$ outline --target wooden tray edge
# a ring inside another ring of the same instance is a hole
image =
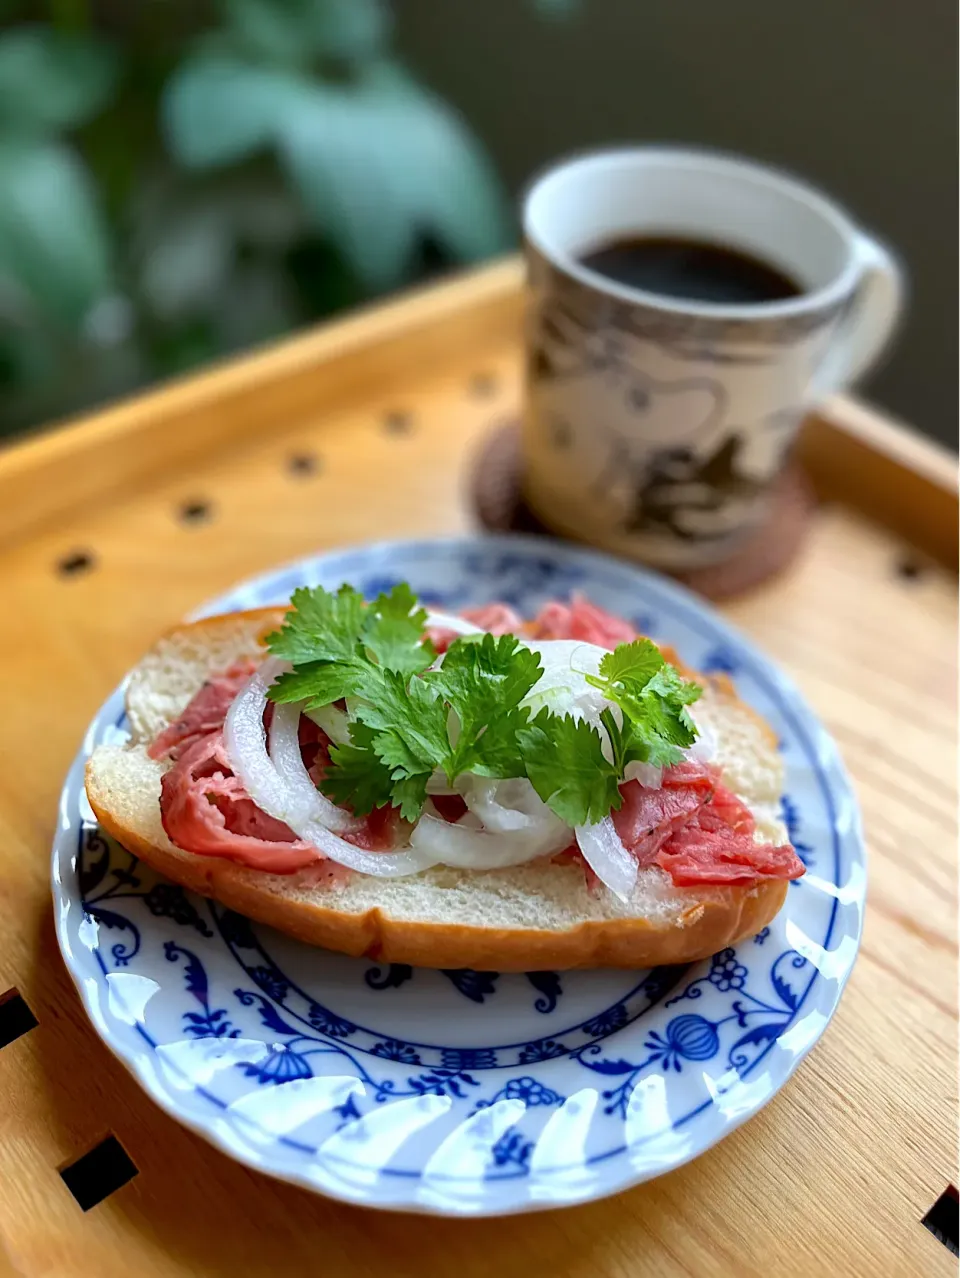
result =
[[[331,410],[359,384],[389,386],[428,344],[432,359],[474,343],[479,350],[492,332],[519,333],[523,264],[513,257],[361,310],[352,315],[122,401],[96,413],[71,419],[27,440],[0,449],[0,544],[18,541],[59,517],[164,473],[171,474],[220,445],[239,442],[261,430],[265,420],[290,422],[319,408]],[[318,387],[317,371],[324,368],[323,387]]]
[[[330,409],[356,389],[358,380],[387,387],[428,347],[432,355],[488,340],[492,333],[519,335],[524,268],[521,258],[513,256],[378,305],[72,421],[0,451],[0,543],[20,540],[51,521],[164,473],[171,474],[218,446],[254,435],[266,419],[291,421],[320,407]],[[805,423],[796,451],[820,498],[851,505],[951,568],[958,564],[958,492],[956,459],[946,449],[851,396],[835,394]],[[324,368],[322,389],[316,375]]]
[[[821,500],[843,502],[903,537],[914,546],[955,571],[958,564],[958,480],[957,458],[942,446],[851,396],[834,394],[805,424],[798,441],[797,455]]]

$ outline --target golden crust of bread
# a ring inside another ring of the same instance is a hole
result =
[[[115,820],[109,810],[98,805],[95,788],[89,798],[100,825],[129,851],[175,883],[310,944],[381,961],[442,968],[515,971],[603,967],[641,968],[694,961],[758,933],[776,915],[785,900],[786,882],[767,881],[752,889],[733,891],[722,900],[705,900],[690,908],[680,924],[658,924],[642,918],[585,922],[565,932],[525,929],[499,929],[393,919],[376,908],[361,914],[347,913],[264,889],[239,867],[221,858],[179,855],[145,841],[136,833]]]
[[[665,922],[638,917],[586,920],[566,930],[497,928],[395,918],[377,908],[349,913],[297,895],[284,894],[282,876],[257,874],[222,858],[196,855],[149,841],[118,818],[90,760],[86,772],[86,790],[100,826],[132,853],[177,884],[308,943],[381,961],[442,968],[512,971],[605,967],[639,968],[695,961],[757,933],[772,920],[785,901],[787,882],[769,880],[748,888],[731,888],[696,899],[680,915]],[[168,631],[165,639],[219,634],[228,622],[246,626],[259,642],[282,621],[285,608],[271,608],[207,619]],[[741,706],[730,680],[723,678],[709,681],[717,693]],[[775,733],[756,715],[766,737],[775,745]]]

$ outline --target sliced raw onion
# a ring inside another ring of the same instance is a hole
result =
[[[234,771],[255,803],[276,819],[286,822],[291,805],[289,797],[266,751],[266,737],[263,721],[268,680],[262,667],[253,674],[234,699],[226,715],[224,726],[224,743]]]
[[[383,878],[399,878],[419,873],[437,864],[438,859],[419,850],[403,849],[392,852],[373,852],[362,849],[329,831],[317,821],[311,819],[295,827],[291,826],[300,837],[319,849],[332,860],[360,873]]]
[[[523,831],[547,836],[551,831],[566,831],[569,839],[569,830],[539,797],[527,778],[499,780],[464,774],[457,778],[457,790],[463,798],[469,810],[478,816],[487,830],[497,833],[507,833]]]
[[[624,846],[618,835],[612,819],[609,815],[596,824],[578,826],[575,831],[576,839],[585,860],[600,880],[623,902],[628,900],[636,883],[638,872],[638,863]]]
[[[423,853],[405,849],[394,852],[369,852],[342,839],[313,818],[303,816],[301,799],[282,778],[267,752],[263,720],[268,684],[277,670],[261,668],[251,676],[230,707],[224,726],[224,740],[231,765],[250,797],[263,811],[286,824],[301,838],[330,859],[358,872],[384,878],[404,877],[427,868],[436,861]]]
[[[365,822],[334,804],[319,790],[311,779],[303,762],[299,739],[300,703],[288,703],[275,705],[269,733],[269,756],[297,809],[290,818],[299,821],[317,820],[327,829],[336,833],[344,833],[362,828]]]
[[[447,779],[446,773],[441,769],[436,769],[427,782],[426,789],[428,795],[446,796],[450,796],[460,793],[457,789],[450,785]]]
[[[586,674],[598,674],[601,659],[609,653],[599,646],[576,640],[528,640],[525,644],[538,654],[544,672],[523,702],[534,716],[544,707],[556,714],[570,714],[577,719],[585,719],[599,727],[601,711],[611,705],[604,697],[601,691],[587,682]]]
[[[663,768],[656,765],[637,761],[627,764],[624,773],[625,781],[637,780],[641,786],[651,789],[660,789],[662,786]]]
[[[463,635],[482,634],[486,633],[483,629],[459,616],[437,611],[428,611],[425,625],[429,628],[448,630]]]
[[[524,864],[535,859],[561,851],[569,842],[569,832],[563,827],[548,838],[527,833],[500,834],[474,829],[471,825],[448,822],[426,809],[411,834],[411,847],[447,865],[462,869],[481,870],[499,869]]]
[[[696,725],[698,734],[696,740],[686,751],[687,758],[703,763],[709,763],[713,762],[717,752],[717,737],[712,725],[702,717],[697,715],[697,707],[687,707]]]
[[[349,719],[347,714],[333,705],[328,705],[318,709],[306,710],[302,712],[310,719],[336,744],[342,745],[350,743],[349,726]]]

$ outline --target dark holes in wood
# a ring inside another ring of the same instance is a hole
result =
[[[290,456],[287,461],[287,469],[290,474],[299,478],[307,477],[318,473],[322,468],[322,460],[314,453],[298,453]]]
[[[471,397],[479,399],[488,399],[497,393],[499,386],[499,380],[496,375],[489,371],[479,371],[473,375],[468,386]]]
[[[85,550],[77,550],[66,555],[57,562],[56,569],[59,576],[66,577],[80,576],[93,569],[96,564],[96,559],[92,552]]]
[[[60,1170],[61,1177],[83,1211],[87,1211],[120,1188],[138,1174],[138,1169],[115,1136],[110,1134],[96,1146],[66,1167]]]
[[[926,566],[914,557],[909,555],[905,555],[896,563],[896,571],[898,576],[905,581],[912,581],[917,580],[925,574]]]
[[[922,1219],[922,1224],[928,1229],[955,1255],[960,1255],[960,1200],[957,1189],[953,1185],[949,1185]]]
[[[0,1048],[7,1046],[37,1026],[38,1022],[29,1006],[15,987],[0,995]]]
[[[211,503],[201,498],[182,502],[178,510],[178,519],[185,524],[191,526],[207,522],[212,518],[213,510]]]
[[[383,428],[385,433],[398,436],[409,435],[413,428],[413,415],[407,410],[392,410],[385,414],[383,421]]]

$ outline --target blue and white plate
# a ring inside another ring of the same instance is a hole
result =
[[[674,1168],[706,1150],[769,1101],[824,1031],[857,955],[865,894],[864,853],[856,803],[833,742],[786,678],[694,596],[655,575],[584,550],[530,538],[492,537],[380,544],[305,560],[240,586],[203,610],[213,612],[286,601],[296,585],[350,581],[369,596],[405,579],[424,599],[447,610],[502,599],[531,616],[545,600],[579,590],[678,651],[694,668],[732,673],[744,697],[769,719],[780,736],[788,776],[782,810],[796,849],[809,868],[773,924],[754,938],[685,969],[513,973],[426,970],[352,959],[302,945],[160,879],[98,831],[83,792],[83,760],[95,743],[124,737],[123,691],[118,689],[96,717],[64,786],[53,858],[53,888],[60,946],[96,1029],[156,1102],[173,1116],[251,1167],[347,1201],[378,1207],[459,1215],[490,1215],[575,1203],[606,1195]]]

